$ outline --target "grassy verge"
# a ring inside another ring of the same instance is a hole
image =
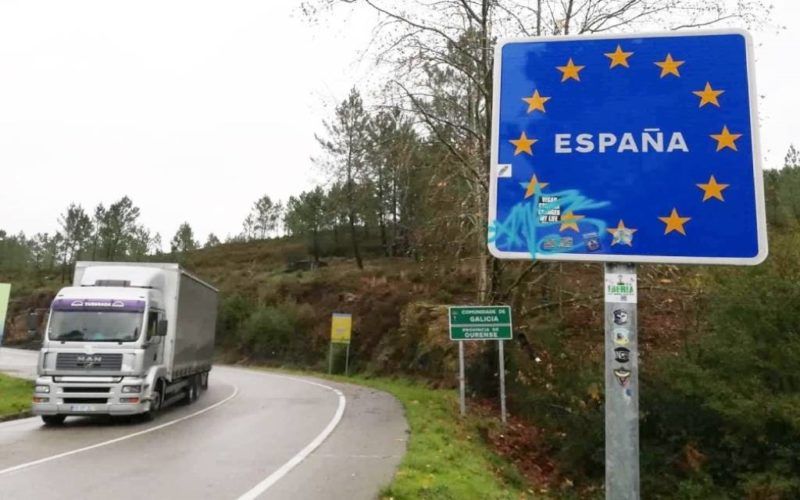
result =
[[[311,375],[339,382],[358,384],[387,392],[395,396],[404,406],[407,420],[411,431],[406,453],[392,483],[383,489],[380,496],[385,499],[505,499],[538,498],[527,486],[524,479],[515,467],[494,453],[482,439],[479,428],[487,425],[487,420],[469,416],[463,420],[459,417],[456,391],[427,388],[424,384],[404,379],[375,378],[360,376],[345,377],[292,371],[297,374]]]
[[[4,420],[17,415],[26,415],[30,407],[33,388],[33,382],[0,374],[0,420]]]
[[[454,391],[431,389],[409,381],[354,377],[336,379],[347,382],[354,382],[391,393],[403,403],[411,432],[407,452],[392,483],[382,493],[383,498],[410,499],[426,498],[447,499],[479,498],[484,499],[513,499],[531,497],[531,492],[526,491],[524,481],[515,468],[493,453],[482,440],[478,431],[479,419],[471,418],[462,421],[458,414],[457,398]]]

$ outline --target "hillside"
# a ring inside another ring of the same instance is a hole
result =
[[[800,401],[800,240],[797,209],[799,169],[787,169],[767,176],[770,256],[763,265],[752,268],[639,266],[642,490],[647,498],[795,498],[800,496],[800,424],[796,410]],[[455,387],[457,347],[447,338],[446,305],[477,302],[475,260],[468,254],[455,257],[432,251],[413,257],[383,257],[380,244],[364,238],[364,269],[358,269],[343,240],[336,244],[336,235],[321,234],[319,267],[314,265],[308,240],[299,237],[222,244],[180,255],[162,255],[159,260],[182,261],[187,268],[218,286],[222,291],[218,327],[219,359],[225,361],[326,370],[331,312],[350,312],[354,319],[352,368],[363,376],[378,375],[412,378],[437,387]],[[487,427],[483,438],[515,462],[531,484],[569,496],[596,497],[603,482],[602,271],[600,265],[496,263],[497,283],[492,301],[512,305],[516,337],[507,346],[508,393],[512,424],[504,433]],[[13,283],[8,342],[37,344],[27,338],[27,312],[44,310],[61,281],[58,273],[0,275]],[[494,343],[471,343],[467,346],[468,386],[471,410],[496,415],[497,371]]]

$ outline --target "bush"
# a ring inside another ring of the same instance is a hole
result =
[[[254,309],[254,305],[250,301],[239,295],[224,296],[219,304],[217,320],[216,339],[217,345],[230,345],[235,338],[241,326],[249,317]]]
[[[739,498],[800,499],[800,328],[800,262],[797,236],[782,236],[773,240],[772,255],[766,264],[752,269],[715,271],[709,311],[709,332],[694,345],[686,356],[665,361],[643,380],[652,380],[652,385],[642,389],[642,402],[647,415],[642,428],[643,452],[648,456],[642,477],[651,479],[645,486],[649,497],[673,497],[675,486],[684,491],[691,489],[716,491],[718,495]],[[665,482],[665,471],[673,478]]]
[[[292,302],[286,302],[276,306],[269,306],[257,309],[243,322],[237,334],[239,351],[260,360],[268,360],[286,362],[295,364],[305,361],[312,352],[313,338],[311,333],[314,323],[313,309],[307,304],[299,304]]]

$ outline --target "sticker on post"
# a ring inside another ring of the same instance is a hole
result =
[[[632,401],[632,392],[630,388],[624,388],[623,394],[623,398],[624,398],[626,404],[630,404]]]
[[[499,164],[497,168],[497,178],[512,178],[512,164]]]
[[[629,381],[631,375],[631,371],[624,368],[618,368],[613,372],[619,383],[622,387],[626,387]]]
[[[630,353],[629,349],[622,347],[618,347],[614,349],[615,361],[622,363],[628,363],[630,360]]]
[[[617,327],[613,329],[614,343],[618,345],[626,345],[630,343],[631,337],[630,330],[626,328],[621,327]]]
[[[636,274],[628,273],[607,273],[605,279],[605,302],[609,302],[616,303],[620,302],[627,303],[637,303],[637,287]]]
[[[590,232],[583,235],[584,244],[589,252],[595,252],[601,249],[601,242],[598,233],[594,232]]]
[[[616,325],[622,325],[627,324],[628,320],[628,312],[622,309],[618,309],[613,311],[613,320]]]

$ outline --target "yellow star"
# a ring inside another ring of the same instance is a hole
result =
[[[729,132],[727,126],[724,126],[722,131],[718,134],[712,134],[709,136],[717,141],[717,145],[716,150],[717,152],[727,147],[735,151],[738,151],[736,146],[735,141],[740,138],[742,134],[733,134]]]
[[[610,69],[620,65],[626,67],[630,67],[627,60],[634,52],[623,52],[620,45],[618,45],[615,52],[611,53],[604,53],[605,56],[611,59]]]
[[[606,230],[613,236],[612,246],[618,244],[616,243],[624,244],[628,246],[632,246],[633,233],[637,232],[638,229],[629,228],[625,227],[623,219],[620,219],[616,228]]]
[[[700,97],[701,99],[698,107],[702,107],[706,104],[710,103],[718,107],[719,107],[719,103],[717,97],[721,94],[725,92],[724,90],[715,90],[711,87],[709,82],[707,82],[703,91],[693,91],[692,93]]]
[[[683,225],[692,219],[689,217],[680,217],[677,211],[674,207],[669,217],[657,217],[666,224],[665,235],[673,231],[677,231],[683,235],[686,235]]]
[[[523,101],[527,102],[529,106],[527,112],[530,113],[537,110],[545,112],[544,104],[552,98],[549,97],[540,96],[538,90],[535,90],[532,96],[528,97],[522,98]]]
[[[678,70],[678,67],[684,64],[685,61],[679,61],[673,60],[671,54],[668,53],[664,61],[657,62],[653,63],[661,68],[660,79],[669,74],[671,74],[680,77],[680,74]]]
[[[562,76],[561,83],[569,79],[573,79],[580,82],[579,71],[585,68],[585,66],[575,65],[570,57],[566,66],[556,66],[557,69],[562,72]]]
[[[526,199],[532,196],[546,187],[550,183],[539,182],[535,174],[534,174],[531,179],[527,187],[525,195]]]
[[[698,187],[704,191],[704,196],[702,201],[704,202],[711,198],[715,198],[721,201],[725,201],[721,192],[729,186],[729,184],[719,184],[712,174],[707,184],[697,184]]]
[[[523,152],[532,155],[532,145],[539,141],[536,139],[528,139],[524,131],[523,131],[518,139],[509,141],[516,147],[514,154],[515,156]]]
[[[581,219],[585,217],[584,215],[577,215],[572,212],[573,211],[569,211],[564,213],[561,217],[560,233],[568,229],[572,229],[577,232],[580,232],[577,222]]]

